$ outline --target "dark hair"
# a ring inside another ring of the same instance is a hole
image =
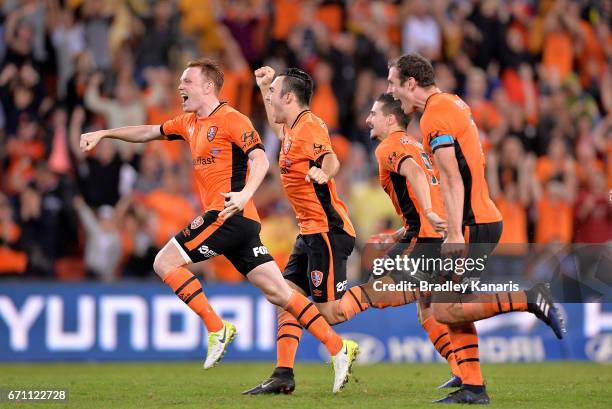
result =
[[[403,55],[397,59],[393,60],[389,63],[389,68],[395,67],[398,71],[400,82],[401,86],[407,79],[411,77],[415,79],[419,87],[426,87],[435,85],[435,76],[432,64],[424,57],[417,53],[412,53]]]
[[[290,68],[280,75],[285,77],[283,81],[283,85],[280,94],[282,96],[291,91],[296,97],[301,106],[309,106],[313,92],[313,81],[310,75],[298,68]]]
[[[383,93],[375,100],[381,104],[381,109],[384,115],[394,115],[400,127],[407,128],[410,119],[408,115],[404,113],[400,101],[395,99],[390,93]]]
[[[219,63],[212,59],[208,58],[202,58],[188,63],[187,67],[198,67],[201,69],[201,73],[214,83],[215,87],[216,94],[219,94],[224,82],[224,74]]]

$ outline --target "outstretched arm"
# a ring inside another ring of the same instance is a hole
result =
[[[154,140],[159,140],[164,138],[161,132],[160,125],[141,125],[137,126],[129,126],[106,130],[101,130],[93,132],[82,134],[80,141],[80,148],[85,152],[89,151],[95,147],[100,141],[105,138],[116,139],[128,142],[137,143],[142,143]]]
[[[270,86],[274,78],[275,73],[274,69],[268,66],[265,66],[258,69],[254,72],[257,84],[260,90],[263,99],[267,117],[270,126],[274,132],[277,137],[281,140],[283,139],[282,130],[282,125],[274,122],[272,115],[272,108],[269,103],[266,102],[266,96],[269,94]]]

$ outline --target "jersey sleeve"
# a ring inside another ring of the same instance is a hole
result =
[[[407,159],[413,157],[411,153],[406,150],[401,144],[381,144],[376,150],[376,157],[380,168],[388,171],[400,174],[401,164]]]
[[[334,153],[326,126],[323,122],[319,124],[312,122],[307,124],[303,127],[301,132],[306,133],[308,143],[304,144],[307,157],[311,160],[318,162],[327,154]]]
[[[189,140],[188,123],[189,114],[183,114],[185,115],[180,115],[164,122],[160,127],[160,133],[164,136],[166,140]]]
[[[433,153],[438,148],[454,145],[456,136],[450,126],[447,120],[454,113],[446,111],[440,107],[432,107],[430,111],[421,118],[421,131],[423,135],[423,145]]]
[[[260,136],[253,126],[250,120],[245,116],[238,113],[231,114],[228,114],[226,118],[226,125],[229,135],[230,140],[240,148],[247,155],[255,149],[260,149],[265,150]]]

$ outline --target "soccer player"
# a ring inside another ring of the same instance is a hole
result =
[[[339,168],[339,163],[332,149],[328,133],[324,123],[308,110],[313,85],[310,76],[301,70],[293,68],[275,78],[275,71],[269,67],[262,67],[255,72],[257,83],[265,100],[269,123],[282,142],[279,160],[283,185],[297,216],[300,227],[300,233],[284,273],[285,278],[295,290],[312,297],[328,322],[333,325],[347,320],[371,307],[380,308],[403,305],[415,301],[417,294],[408,291],[391,294],[381,294],[374,291],[372,282],[346,290],[346,261],[354,246],[354,232],[344,204],[337,196],[333,179]],[[295,388],[293,369],[295,356],[301,335],[301,326],[281,310],[279,314],[277,346],[277,366],[271,376],[259,385],[243,393],[247,394],[276,393],[291,393]],[[446,334],[430,319],[424,324],[439,347],[443,347],[444,356],[450,356],[449,342],[445,342]],[[426,180],[421,190],[424,203],[429,194]],[[430,217],[439,225],[445,223],[431,211]],[[419,229],[416,224],[410,228],[418,233]]]
[[[159,125],[132,126],[86,133],[81,136],[81,148],[85,151],[92,150],[102,138],[111,138],[136,143],[158,140],[183,140],[190,144],[195,175],[201,195],[201,200],[205,213],[179,232],[157,254],[153,266],[155,271],[183,302],[201,317],[209,332],[207,357],[203,367],[210,368],[220,360],[236,333],[234,325],[221,319],[215,312],[205,296],[199,281],[185,266],[222,254],[252,283],[262,290],[268,300],[284,310],[286,315],[306,328],[326,346],[332,358],[335,375],[333,393],[338,392],[346,382],[357,348],[356,342],[341,339],[323,318],[315,306],[303,295],[291,289],[284,279],[278,267],[260,240],[260,221],[251,197],[265,176],[269,166],[260,137],[248,118],[217,98],[223,84],[223,72],[214,60],[202,59],[188,64],[181,77],[178,90],[183,100],[182,107],[185,113]]]
[[[441,232],[446,230],[446,223],[442,218],[445,214],[438,180],[428,155],[424,152],[421,143],[406,131],[410,119],[402,110],[401,103],[390,94],[382,94],[375,101],[366,120],[372,138],[380,141],[375,153],[379,169],[379,178],[382,188],[390,197],[398,215],[402,218],[404,227],[394,235],[399,243],[388,252],[392,259],[397,253],[416,258],[422,257],[439,258],[441,245],[443,241]],[[433,315],[428,296],[413,295],[418,302],[419,320],[437,351],[446,359],[451,367],[453,377],[439,388],[446,388],[461,386],[461,375],[448,334],[448,326],[437,321]],[[373,296],[370,288],[372,282],[349,290],[360,295],[348,300],[353,301],[355,314],[362,307],[356,302],[363,296],[370,300]],[[399,272],[395,280],[403,280],[408,272]]]
[[[388,75],[389,91],[401,102],[404,112],[423,111],[420,124],[425,150],[434,155],[434,163],[439,169],[441,186],[448,224],[448,234],[443,245],[442,254],[448,256],[464,255],[466,240],[469,244],[467,255],[471,258],[487,258],[494,249],[500,237],[502,229],[502,217],[490,198],[485,177],[485,163],[478,131],[467,104],[457,96],[441,92],[435,85],[434,72],[431,62],[417,54],[408,54],[390,62]],[[465,403],[488,404],[489,400],[483,381],[479,361],[477,333],[473,322],[500,314],[515,311],[529,311],[550,326],[559,339],[563,337],[564,323],[545,284],[538,284],[528,291],[485,294],[462,295],[460,302],[446,303],[437,303],[435,294],[433,308],[435,318],[440,322],[448,324],[450,329],[449,335],[461,370],[463,385],[460,389],[437,401],[441,403]]]

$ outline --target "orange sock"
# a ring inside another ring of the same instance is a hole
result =
[[[296,353],[302,333],[302,327],[292,314],[286,311],[282,311],[278,316],[277,350],[277,367],[289,368],[293,368]]]
[[[480,294],[476,296],[477,302],[463,302],[462,304],[465,320],[473,322],[501,314],[516,311],[527,311],[528,306],[527,301],[527,294],[523,291],[518,292],[503,292],[492,294]]]
[[[292,294],[285,308],[285,310],[295,317],[298,322],[322,343],[325,345],[331,355],[334,356],[342,349],[342,340],[322,316],[316,306],[305,297],[293,290]]]
[[[370,303],[365,299],[364,301],[363,292],[361,286],[357,286],[348,289],[342,297],[340,301],[340,309],[346,320],[350,320],[352,318],[357,314],[366,310],[370,307]]]
[[[430,316],[421,324],[427,333],[435,349],[439,352],[441,356],[445,358],[451,368],[452,374],[461,378],[461,372],[459,367],[453,350],[453,346],[450,340],[449,333],[449,329],[447,325],[439,323],[433,316]]]
[[[178,267],[169,273],[163,281],[175,292],[175,294],[197,314],[201,317],[204,322],[206,327],[209,332],[215,332],[221,330],[224,324],[220,318],[215,312],[209,303],[203,292],[202,287],[199,281],[190,271],[183,267]]]
[[[473,323],[449,326],[449,338],[454,349],[454,353],[461,373],[461,378],[464,385],[483,386],[483,381],[479,358],[478,339],[476,328]]]

